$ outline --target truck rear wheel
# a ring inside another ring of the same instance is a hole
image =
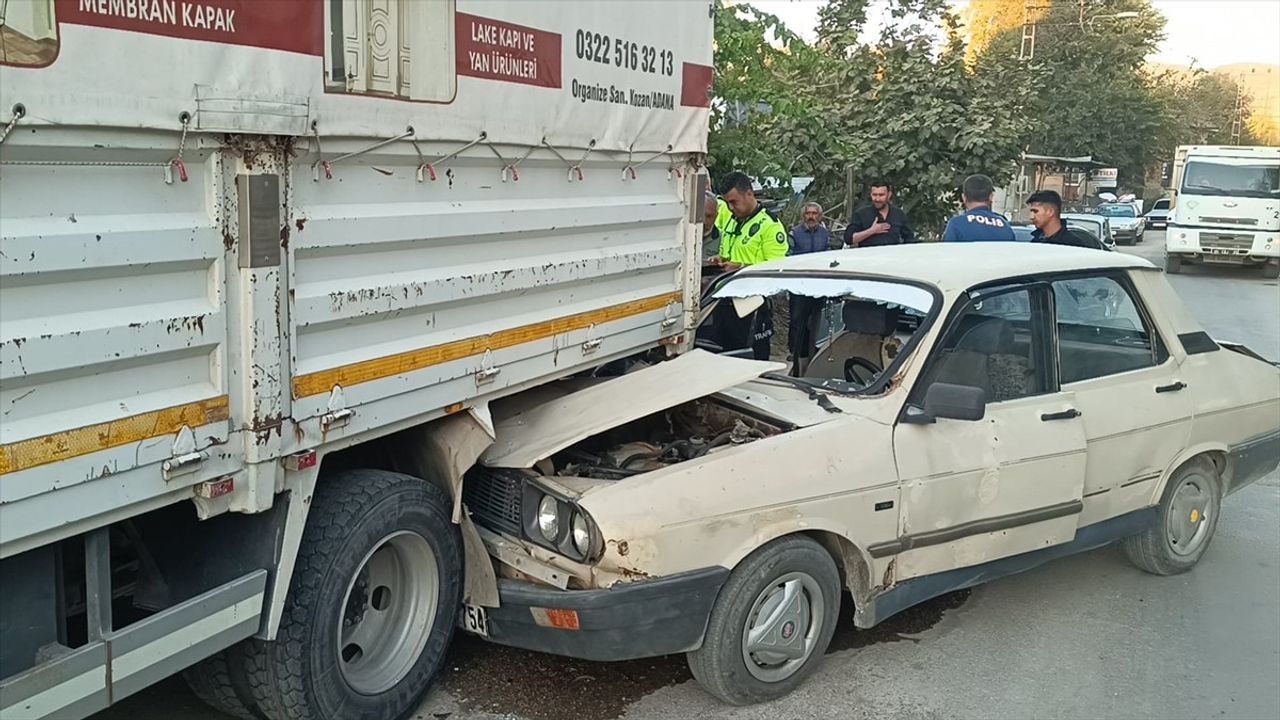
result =
[[[245,662],[255,704],[268,720],[380,720],[404,715],[424,693],[440,665],[454,630],[461,594],[461,540],[451,520],[451,503],[445,491],[421,479],[384,471],[355,470],[331,477],[317,489],[304,533],[277,637],[273,642],[253,641]]]
[[[1266,262],[1262,267],[1262,273],[1264,278],[1275,279],[1280,278],[1280,259],[1273,259]]]
[[[1166,274],[1180,274],[1182,267],[1182,262],[1181,258],[1175,255],[1168,255],[1166,258]]]
[[[241,646],[235,646],[222,651],[183,671],[183,678],[196,696],[218,711],[243,720],[259,720],[263,717],[256,710],[244,673],[244,667],[241,657]]]

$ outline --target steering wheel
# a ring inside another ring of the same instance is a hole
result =
[[[844,369],[844,376],[847,381],[856,382],[863,386],[870,385],[881,371],[875,364],[861,357],[851,357],[845,360]]]

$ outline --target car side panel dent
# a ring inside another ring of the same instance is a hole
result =
[[[1227,444],[1217,441],[1199,443],[1183,450],[1169,465],[1165,470],[1159,481],[1153,488],[1153,493],[1146,504],[1151,505],[1158,504],[1170,478],[1179,468],[1201,456],[1207,457],[1214,462],[1220,473],[1227,470],[1226,456],[1228,452]]]

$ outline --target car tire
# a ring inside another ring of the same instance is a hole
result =
[[[1182,270],[1182,259],[1175,255],[1170,255],[1166,257],[1165,268],[1167,274],[1179,274]]]
[[[827,550],[810,538],[790,535],[758,549],[740,563],[718,594],[701,647],[687,654],[688,666],[706,692],[731,705],[755,704],[775,699],[794,690],[822,659],[834,632],[842,597],[839,571]],[[778,640],[785,641],[779,651],[763,649],[778,646]],[[757,642],[751,642],[751,630],[757,630]]]
[[[246,667],[254,702],[267,720],[374,720],[399,717],[409,712],[431,684],[453,634],[461,597],[462,555],[460,533],[451,520],[452,505],[446,492],[432,483],[410,476],[375,470],[354,470],[331,476],[316,488],[275,641],[247,640]]]
[[[256,709],[244,670],[241,653],[242,645],[237,645],[220,652],[184,670],[182,674],[187,685],[198,698],[213,708],[227,715],[245,720],[260,720],[263,716]]]
[[[1222,484],[1216,468],[1209,459],[1198,459],[1181,466],[1170,478],[1158,507],[1158,522],[1143,532],[1124,539],[1124,549],[1131,562],[1148,573],[1165,576],[1183,573],[1194,567],[1209,546],[1217,527],[1222,503]]]

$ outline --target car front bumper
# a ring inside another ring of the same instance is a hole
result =
[[[511,579],[498,580],[500,607],[487,609],[488,639],[492,642],[537,651],[595,661],[619,661],[691,651],[701,646],[711,609],[730,571],[724,567],[711,567],[661,578],[614,584],[613,588],[594,590],[562,590]]]

